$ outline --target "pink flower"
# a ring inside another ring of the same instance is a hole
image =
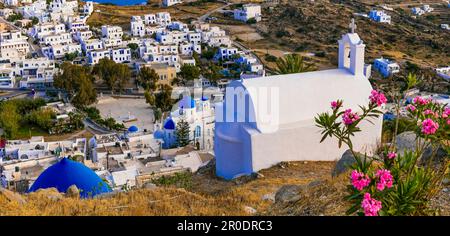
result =
[[[450,119],[447,120],[447,125],[450,125]]]
[[[360,118],[356,112],[354,113],[353,114],[351,109],[346,109],[342,117],[342,119],[345,125],[350,125],[354,123],[356,121],[360,119]]]
[[[371,197],[370,193],[365,193],[364,196],[361,206],[363,208],[365,216],[378,216],[378,212],[381,210],[382,206],[381,201],[371,198]]]
[[[391,152],[389,153],[388,154],[388,159],[393,159],[397,157],[397,154],[395,152]]]
[[[437,130],[439,128],[439,124],[435,122],[431,119],[428,118],[423,121],[421,125],[422,125],[422,133],[426,134],[427,135],[434,134]]]
[[[448,118],[450,115],[450,108],[446,107],[442,115],[442,118]]]
[[[428,109],[424,111],[423,114],[425,115],[434,114],[434,112],[432,110]]]
[[[416,109],[417,108],[413,105],[409,104],[410,105],[407,105],[406,109],[410,111],[410,112],[414,112]]]
[[[370,179],[367,174],[361,173],[356,170],[353,170],[351,174],[351,181],[353,186],[359,191],[360,191],[365,187],[367,187],[370,183]]]
[[[416,104],[425,105],[429,103],[430,101],[429,99],[425,99],[419,96],[418,96],[413,99],[413,103]]]
[[[332,101],[331,104],[332,109],[334,110],[340,107],[340,103],[339,105],[338,101]]]
[[[391,188],[393,184],[393,178],[389,170],[381,169],[376,172],[376,176],[378,179],[376,186],[379,191],[383,191],[386,187],[389,188]]]
[[[381,105],[386,103],[387,101],[387,100],[384,94],[375,90],[372,90],[370,95],[369,98],[372,104],[377,104],[377,106],[381,106]]]

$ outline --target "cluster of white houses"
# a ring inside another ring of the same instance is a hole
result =
[[[413,14],[419,16],[423,15],[423,14],[432,12],[435,9],[433,8],[428,5],[424,5],[421,7],[415,7],[411,8],[412,15]]]
[[[391,24],[391,16],[386,13],[386,12],[382,10],[378,10],[374,9],[370,11],[368,17],[374,21],[381,23],[386,23]]]

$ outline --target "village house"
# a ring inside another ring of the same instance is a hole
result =
[[[376,70],[385,77],[387,77],[400,71],[400,69],[399,65],[395,62],[392,61],[385,58],[379,58],[374,61],[374,69]]]
[[[159,78],[157,82],[158,86],[160,84],[164,84],[171,85],[172,81],[176,78],[177,71],[175,67],[170,65],[166,63],[144,63],[138,65],[138,70],[143,69],[141,68],[147,67],[152,69],[158,74]]]
[[[216,160],[216,171],[217,175],[226,179],[231,179],[244,175],[249,175],[260,170],[284,161],[332,161],[340,158],[347,148],[339,148],[335,139],[328,139],[321,143],[320,129],[316,125],[314,119],[320,113],[330,111],[330,102],[342,98],[345,107],[356,111],[360,110],[359,105],[367,105],[373,88],[367,78],[371,67],[364,63],[365,45],[356,32],[353,22],[351,32],[344,35],[338,42],[338,68],[334,69],[301,73],[269,76],[242,80],[235,80],[228,85],[223,103],[216,103],[215,108],[216,117],[215,122],[214,149]],[[361,132],[357,133],[352,146],[359,152],[371,154],[380,140],[382,128],[382,117],[372,119],[373,123],[365,122],[360,123]]]
[[[130,48],[126,47],[118,47],[120,48],[116,48],[110,49],[110,53],[111,59],[117,63],[131,62],[131,52]]]
[[[88,16],[92,14],[94,10],[94,3],[91,1],[86,1],[83,6],[83,13]]]
[[[215,60],[229,60],[233,58],[233,56],[237,54],[238,53],[238,49],[233,47],[220,47],[215,56],[214,55]]]
[[[435,70],[438,75],[448,81],[450,81],[450,66],[448,66],[446,67],[436,68]]]
[[[25,19],[37,18],[41,23],[50,21],[50,16],[48,12],[47,11],[47,4],[45,0],[37,0],[33,2],[33,3],[18,7],[17,10],[20,14],[22,14]]]
[[[234,19],[245,22],[250,21],[248,20],[253,19],[257,22],[261,21],[261,6],[257,4],[244,4],[241,9],[235,9],[233,13],[234,13]]]
[[[391,24],[391,16],[387,14],[384,11],[380,10],[376,10],[374,9],[369,12],[369,18],[373,20],[374,21],[381,23],[386,23]]]
[[[94,49],[96,50],[91,50],[87,52],[88,64],[93,65],[97,64],[98,63],[100,59],[105,58],[110,58],[110,50],[108,49]]]
[[[94,50],[99,50],[104,49],[103,41],[102,41],[98,39],[86,39],[88,40],[83,40],[81,41],[81,45],[83,52],[87,53],[88,52]]]
[[[182,3],[182,0],[162,0],[162,3],[163,7],[167,7],[172,6],[177,4]]]
[[[61,23],[55,23],[51,22],[53,23],[41,23],[34,25],[29,34],[32,37],[40,40],[46,36],[59,34],[64,33],[65,33],[65,25]]]
[[[12,63],[12,65],[15,70],[15,76],[21,78],[19,87],[23,88],[32,88],[47,87],[52,85],[54,76],[58,71],[55,65],[55,61],[42,57],[41,58],[20,60]]]
[[[14,70],[10,65],[10,63],[0,63],[0,88],[13,88],[16,82],[15,73],[14,75]]]
[[[20,59],[25,56],[29,51],[29,47],[30,47],[27,41],[28,37],[25,36],[21,34],[21,32],[16,30],[12,30],[12,31],[1,32],[0,35],[0,58],[16,59]],[[10,57],[13,56],[14,54],[14,57]]]

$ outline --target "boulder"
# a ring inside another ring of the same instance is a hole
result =
[[[437,167],[438,167],[443,163],[445,162],[445,159],[449,158],[449,153],[447,153],[446,149],[441,146],[436,147],[432,147],[431,145],[426,148],[425,149],[420,160],[420,164],[423,165],[428,165],[430,161],[430,157],[432,166]]]
[[[153,189],[157,188],[157,185],[153,183],[149,182],[145,183],[144,183],[142,187],[142,188],[147,189]]]
[[[313,180],[315,181],[311,181],[308,185],[308,188],[312,188],[318,186],[319,186],[325,183],[325,181],[323,180]]]
[[[265,201],[275,202],[275,193],[268,193],[270,194],[265,194],[262,196],[262,200]]]
[[[244,209],[244,211],[248,214],[253,215],[257,213],[257,210],[249,206],[245,206]]]
[[[26,201],[20,194],[16,193],[4,188],[0,187],[0,195],[4,196],[6,199],[12,202],[16,202],[20,204],[25,204],[26,202]]]
[[[49,188],[45,189],[40,189],[35,192],[43,195],[49,199],[55,201],[57,201],[63,198],[63,194],[59,192],[56,188]]]
[[[93,198],[98,199],[106,199],[111,198],[117,195],[120,192],[114,191],[112,192],[108,192],[95,195]]]
[[[349,150],[347,150],[337,162],[333,170],[332,175],[334,177],[346,172],[356,161],[351,151]]]
[[[80,191],[77,187],[76,185],[71,185],[66,191],[66,196],[68,197],[75,198],[79,198],[80,196]]]
[[[278,203],[282,203],[295,202],[301,199],[302,193],[301,193],[305,188],[305,186],[301,185],[284,185],[276,192],[275,197],[275,202]]]
[[[410,151],[415,151],[416,147],[416,141],[417,137],[415,133],[412,131],[408,131],[397,135],[395,141],[397,152],[398,153],[402,155],[403,154],[405,150]],[[423,140],[421,138],[420,140],[423,144]]]

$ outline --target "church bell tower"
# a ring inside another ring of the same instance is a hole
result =
[[[350,32],[342,36],[342,38],[338,41],[339,45],[338,65],[340,69],[346,69],[350,71],[353,75],[358,76],[365,76],[364,54],[365,50],[365,45],[358,35],[355,31],[356,29],[356,24],[353,18],[349,26]]]

